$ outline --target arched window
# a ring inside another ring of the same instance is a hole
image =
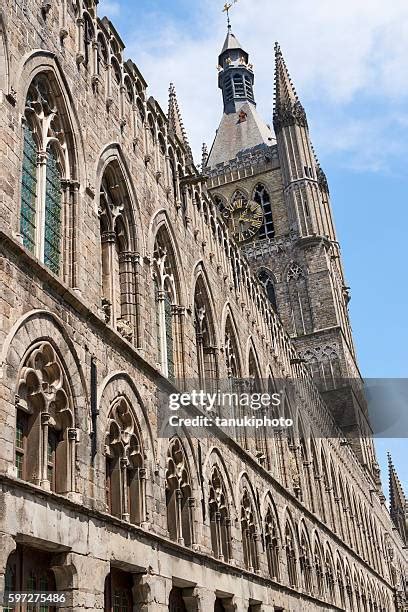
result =
[[[226,323],[224,341],[224,353],[226,366],[228,385],[228,389],[232,394],[239,393],[241,384],[241,368],[239,356],[238,347],[236,336],[230,316],[228,315]],[[237,427],[235,433],[238,443],[245,448],[247,448],[247,441],[246,432],[244,427]],[[232,401],[229,407],[230,416],[237,418],[242,417],[243,408]],[[224,406],[224,411],[228,408]]]
[[[288,577],[290,587],[296,588],[298,584],[297,571],[296,545],[294,532],[288,520],[285,527],[285,544],[286,558]]]
[[[262,206],[264,216],[263,223],[261,227],[257,236],[257,239],[261,240],[265,238],[273,238],[275,234],[270,197],[268,192],[262,184],[258,184],[254,190],[253,199]]]
[[[192,495],[191,476],[187,460],[184,449],[179,438],[174,438],[170,443],[167,456],[166,485],[167,524],[169,533],[171,539],[186,546],[192,546],[194,543],[194,511],[195,501]]]
[[[265,542],[268,565],[269,573],[270,577],[274,580],[280,581],[280,569],[279,565],[280,561],[279,556],[279,536],[277,524],[274,513],[271,507],[269,505],[265,520]]]
[[[306,278],[303,269],[297,264],[292,262],[287,273],[287,283],[288,287],[291,311],[291,319],[292,335],[299,336],[313,332],[312,318]]]
[[[131,228],[133,224],[130,217],[131,205],[126,183],[117,161],[112,161],[106,168],[101,182],[99,208],[101,249],[102,259],[102,308],[104,312],[106,323],[110,324],[126,339],[131,341],[136,333],[135,274],[135,260],[133,255],[134,243],[134,237]]]
[[[224,483],[218,467],[214,465],[209,484],[209,507],[211,535],[211,543],[214,556],[227,562],[231,559],[231,522],[229,516],[228,506],[226,492]]]
[[[106,479],[106,503],[108,511],[115,516],[139,525],[145,521],[145,501],[146,471],[144,467],[144,456],[141,433],[127,399],[122,396],[114,402],[110,410],[105,441]]]
[[[337,561],[336,569],[338,589],[339,589],[340,601],[340,603],[343,608],[346,607],[346,591],[342,566],[340,559],[340,558]]]
[[[161,370],[162,374],[172,380],[176,378],[176,330],[178,329],[177,308],[176,280],[175,271],[176,269],[172,246],[167,232],[164,227],[159,230],[156,238],[154,252],[154,265],[153,276],[155,295],[157,340],[158,358],[158,365]]]
[[[256,525],[256,521],[254,509],[250,494],[245,487],[241,500],[241,527],[244,562],[246,568],[250,571],[255,571],[259,570],[258,535]]]
[[[85,12],[83,16],[84,22],[84,65],[87,66],[90,64],[92,68],[92,46],[95,35],[95,30],[92,21],[91,17]]]
[[[43,551],[18,544],[16,550],[8,557],[5,576],[6,577],[5,592],[16,591],[31,592],[29,591],[56,592],[56,587],[55,577],[52,567],[55,566],[53,555]],[[39,609],[43,612],[56,612],[57,607],[42,604],[40,608],[18,603],[9,608],[3,607],[4,612],[28,612]]]
[[[59,109],[47,75],[41,74],[34,79],[29,89],[26,101],[23,140],[23,156],[21,194],[20,229],[23,245],[56,274],[60,273],[61,263],[62,221],[62,204],[67,195],[64,197],[63,179],[69,178],[70,171],[69,156],[69,149],[61,122]]]
[[[320,545],[318,540],[316,539],[314,547],[314,556],[315,578],[316,582],[315,586],[315,590],[316,594],[320,597],[324,597],[324,574],[323,561],[321,549]]]
[[[105,580],[105,586],[104,593],[105,605],[104,612],[132,612],[134,608],[133,597],[133,582],[134,582],[132,574],[120,570],[116,568],[112,567],[111,570]]]
[[[255,454],[260,464],[267,468],[269,467],[269,457],[267,445],[266,430],[263,426],[260,428],[255,430],[253,434],[255,449]],[[252,346],[249,353],[249,362],[248,366],[249,378],[249,387],[248,391],[252,394],[257,394],[259,397],[262,392],[262,387],[259,369],[255,353]],[[257,414],[261,419],[263,415],[268,416],[266,407],[261,406],[257,411]]]
[[[194,323],[196,339],[197,361],[199,384],[201,389],[212,390],[217,375],[214,330],[211,308],[208,296],[202,276],[200,276],[197,281],[195,290],[194,305]]]
[[[303,587],[307,593],[312,593],[313,588],[312,573],[312,563],[310,547],[308,538],[303,529],[302,531],[300,541],[300,555],[299,559],[300,565],[300,570],[302,575],[303,581]]]
[[[115,57],[111,57],[111,62],[113,71],[114,79],[117,85],[120,85],[122,81],[122,73],[120,65],[118,61]]]
[[[326,573],[326,587],[329,601],[334,604],[335,600],[335,583],[334,568],[332,556],[331,552],[328,550],[326,550],[326,556],[325,560],[326,570],[325,575]]]
[[[264,268],[260,269],[257,274],[259,280],[264,287],[269,300],[273,307],[275,311],[277,310],[276,295],[275,293],[274,280],[271,272]]]
[[[103,75],[107,67],[108,63],[108,50],[106,42],[104,37],[100,32],[97,39],[97,71],[98,75]]]
[[[72,399],[62,363],[51,345],[47,342],[41,342],[33,346],[26,359],[20,372],[16,401],[15,460],[16,471],[18,477],[58,493],[67,493],[75,490],[75,444],[78,432],[73,427],[74,423]]]

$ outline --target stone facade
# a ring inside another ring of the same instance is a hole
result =
[[[202,173],[194,166],[173,88],[168,115],[146,91],[147,85],[133,61],[123,61],[124,46],[111,22],[98,18],[94,1],[49,3],[38,0],[4,0],[0,14],[0,514],[0,590],[60,590],[67,596],[66,610],[227,610],[259,612],[313,610],[404,610],[405,556],[401,539],[392,526],[378,483],[344,434],[301,359],[290,326],[283,286],[277,286],[278,317],[264,290],[218,212],[213,192],[228,198],[237,185],[249,191],[262,179],[274,201],[275,242],[267,247],[290,255],[294,240],[287,222],[281,165],[275,144],[267,155],[240,168]],[[285,408],[296,424],[291,437],[279,430],[264,440],[223,438],[216,428],[200,439],[187,435],[168,439],[158,436],[158,389],[171,392],[191,381],[215,378],[221,379],[297,380],[302,383]],[[336,331],[326,331],[325,343],[340,341]],[[341,359],[354,359],[351,349]],[[284,275],[286,262],[276,274]],[[205,316],[205,331],[198,328]]]

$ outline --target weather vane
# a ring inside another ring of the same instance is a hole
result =
[[[238,0],[233,0],[230,2],[226,2],[223,9],[223,12],[226,12],[227,16],[227,20],[228,28],[230,27],[230,19],[229,12],[233,6],[233,5],[237,3]]]

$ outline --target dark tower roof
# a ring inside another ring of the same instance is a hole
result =
[[[242,47],[235,35],[231,32],[231,27],[229,26],[227,35],[221,52],[220,57],[225,51],[235,49],[241,49],[242,51]]]
[[[276,142],[270,129],[257,113],[253,87],[255,78],[252,65],[249,61],[249,55],[243,48],[229,26],[226,38],[219,59],[219,74],[218,83],[223,95],[224,113],[208,158],[207,166],[212,167],[233,160],[240,153],[258,146],[270,146]]]

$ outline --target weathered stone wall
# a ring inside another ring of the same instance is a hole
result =
[[[104,581],[111,564],[135,574],[135,594],[143,610],[165,610],[172,582],[184,588],[191,609],[211,610],[215,591],[243,612],[251,603],[268,612],[275,606],[288,610],[339,610],[339,591],[333,603],[289,586],[285,556],[285,522],[289,519],[299,537],[304,529],[312,542],[318,537],[324,551],[330,549],[334,560],[365,580],[366,588],[384,609],[392,609],[393,590],[385,534],[395,550],[395,563],[403,563],[401,543],[391,528],[388,513],[349,447],[340,438],[326,439],[330,432],[337,432],[330,413],[311,385],[304,405],[300,396],[290,408],[293,418],[302,420],[307,456],[301,456],[298,436],[291,449],[283,436],[268,439],[269,472],[257,460],[252,446],[246,452],[232,440],[221,442],[214,433],[202,440],[186,439],[184,445],[192,476],[194,511],[194,543],[191,549],[169,541],[166,515],[165,476],[168,441],[157,437],[157,387],[173,388],[158,371],[154,293],[152,276],[154,240],[158,229],[166,225],[175,254],[181,336],[177,358],[186,381],[198,377],[194,320],[194,287],[201,273],[209,290],[215,333],[215,348],[220,378],[227,378],[224,349],[225,324],[228,312],[235,325],[242,376],[248,376],[250,347],[256,352],[261,378],[301,377],[308,381],[307,369],[294,362],[298,354],[261,289],[218,217],[199,174],[188,166],[186,150],[179,138],[169,133],[167,121],[155,100],[147,99],[145,82],[135,66],[119,62],[122,82],[117,85],[110,64],[98,76],[95,64],[96,45],[90,44],[87,67],[84,62],[82,6],[52,2],[49,10],[37,0],[7,1],[2,4],[2,33],[10,71],[0,95],[0,533],[0,578],[3,582],[7,558],[18,542],[54,553],[60,588],[74,591],[72,609],[103,609]],[[23,119],[27,91],[35,75],[45,72],[53,82],[72,148],[71,193],[64,225],[63,268],[58,278],[21,245],[20,216]],[[16,399],[24,358],[37,342],[50,342],[61,360],[72,396],[76,442],[73,491],[62,496],[17,478],[15,454]],[[105,322],[102,303],[100,224],[98,211],[101,182],[107,163],[117,159],[135,224],[132,237],[137,306],[137,332],[131,343]],[[142,432],[146,461],[146,522],[141,528],[108,515],[105,499],[105,437],[108,413],[114,399],[124,394],[129,399]],[[212,557],[208,505],[208,485],[213,465],[218,465],[227,485],[229,511],[232,522],[232,561],[227,564]],[[256,514],[260,567],[257,573],[244,570],[239,506],[244,485],[249,489]],[[281,582],[270,580],[264,547],[263,526],[268,502],[274,510],[279,528]],[[274,222],[282,234],[287,232],[278,167],[247,182],[250,191],[261,179],[271,190],[280,212]],[[344,495],[334,495],[341,481],[375,521],[375,529],[354,514]],[[95,30],[122,49],[121,41],[109,23],[98,21],[89,11]],[[170,148],[178,160],[180,189],[174,198],[170,168]],[[332,486],[322,484],[322,452],[333,469],[327,476]],[[317,451],[309,488],[306,481],[311,468],[313,444]],[[235,286],[232,267],[234,258],[242,280]],[[126,95],[124,72],[130,80],[133,102]],[[158,132],[165,137],[166,155],[160,154]],[[91,387],[91,363],[96,367],[97,389]],[[304,497],[295,496],[299,480]],[[354,523],[354,536],[348,531],[347,522]],[[319,487],[321,506],[314,502]]]

